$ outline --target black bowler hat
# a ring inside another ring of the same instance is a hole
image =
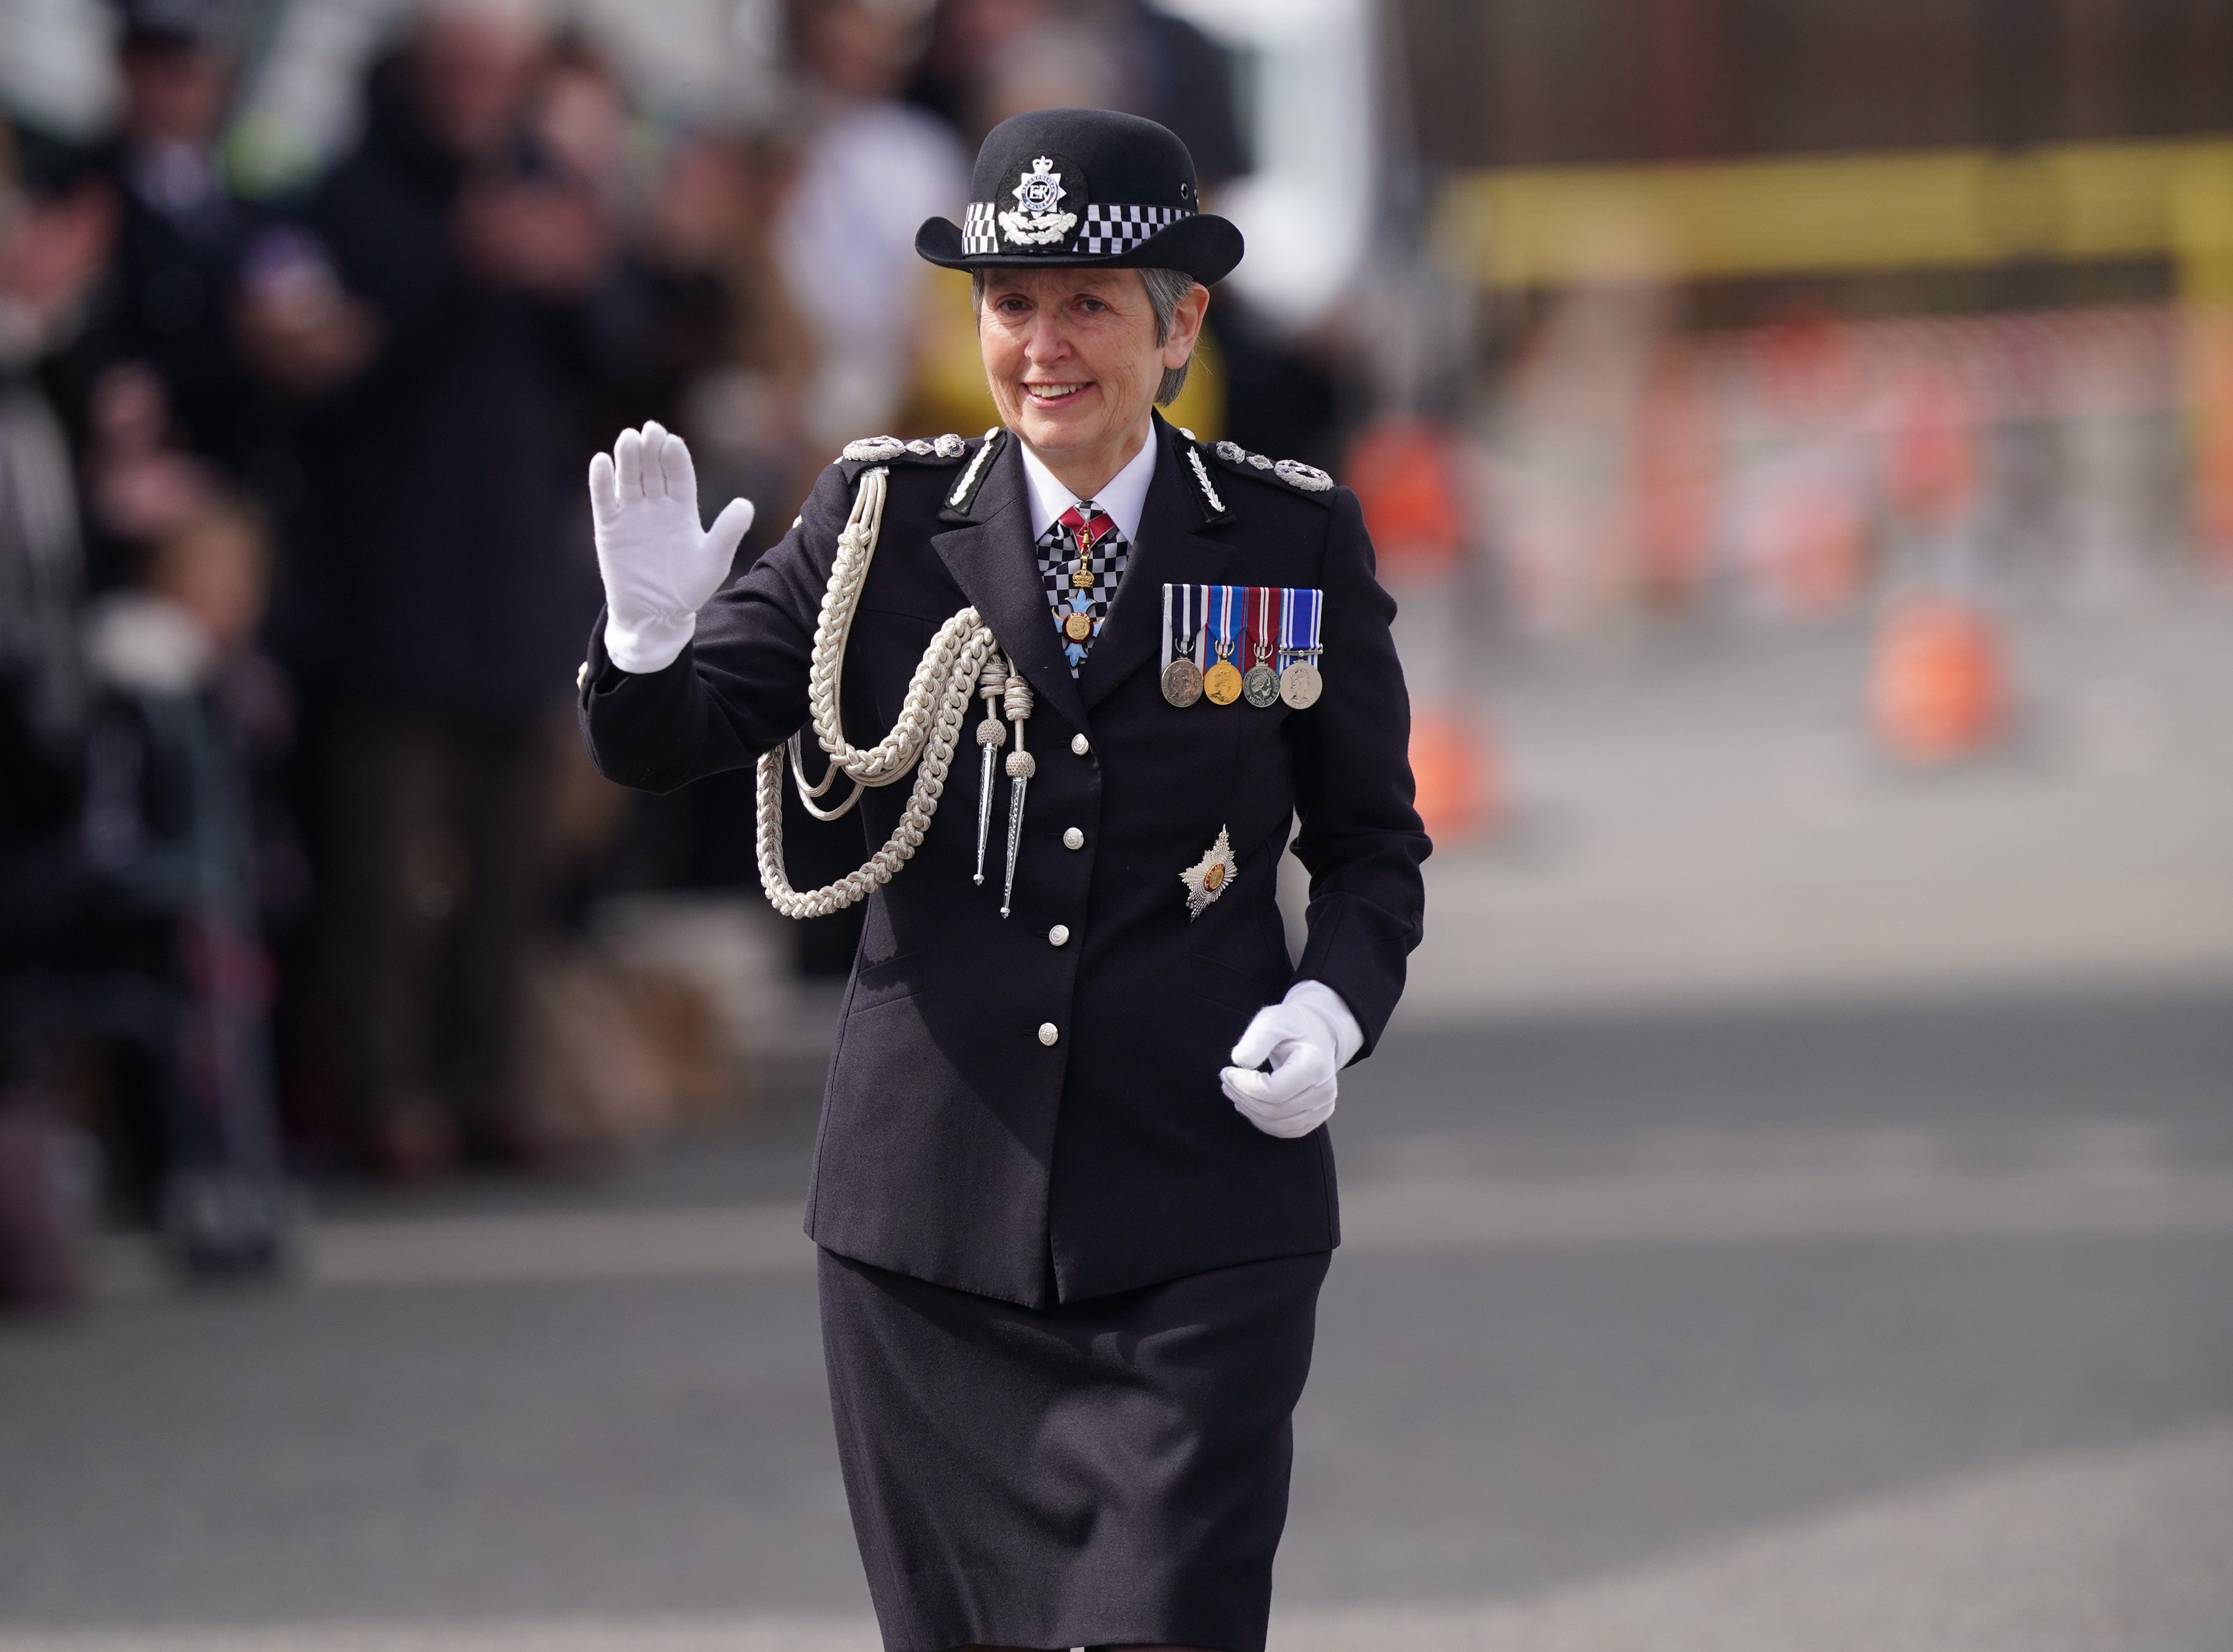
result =
[[[1245,249],[1240,231],[1227,219],[1201,212],[1194,163],[1184,144],[1166,127],[1143,118],[1107,110],[1072,108],[1036,111],[1006,120],[988,134],[977,157],[964,226],[939,217],[926,220],[917,232],[915,249],[927,261],[955,269],[1091,265],[1179,270],[1208,285],[1220,280],[1239,263]]]

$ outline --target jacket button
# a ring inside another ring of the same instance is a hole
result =
[[[1062,840],[1065,848],[1073,850],[1082,849],[1084,843],[1084,834],[1078,829],[1071,826],[1064,832]]]
[[[1059,1036],[1058,1029],[1052,1022],[1042,1023],[1038,1031],[1038,1040],[1043,1045],[1052,1046],[1058,1042]]]
[[[1051,945],[1058,947],[1065,945],[1070,937],[1070,931],[1066,926],[1057,924],[1049,930],[1047,938]]]
[[[585,688],[589,676],[589,664],[585,660],[578,666],[576,680],[577,691]]]
[[[1071,745],[1073,754],[1082,757],[1087,756],[1090,750],[1090,742],[1083,733],[1077,733],[1073,736]]]

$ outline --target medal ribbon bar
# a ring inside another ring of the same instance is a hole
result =
[[[1320,649],[1320,593],[1314,589],[1288,589],[1282,591],[1280,653],[1284,656],[1306,654],[1314,657]]]

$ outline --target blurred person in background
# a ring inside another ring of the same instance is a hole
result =
[[[544,887],[539,836],[555,777],[553,709],[562,701],[596,596],[578,485],[581,420],[613,359],[605,332],[634,312],[605,301],[617,265],[608,179],[577,170],[613,138],[591,88],[566,87],[567,108],[534,102],[549,42],[544,18],[530,0],[434,0],[405,45],[373,71],[366,136],[317,191],[306,215],[347,294],[369,312],[374,342],[364,366],[320,396],[303,437],[310,509],[302,537],[319,607],[301,666],[324,724],[322,911],[328,998],[346,1112],[370,1167],[405,1176],[439,1173],[464,1152],[494,1161],[533,1161],[537,1148],[518,1127],[517,1043],[524,956]],[[553,126],[583,138],[572,149],[551,142]]]
[[[61,1006],[101,1036],[96,1109],[114,1208],[131,1220],[154,1223],[180,1264],[209,1273],[268,1266],[277,1260],[287,1219],[267,1023],[272,974],[263,936],[258,823],[251,777],[283,754],[291,734],[291,703],[274,667],[255,647],[269,581],[269,543],[261,520],[223,494],[211,494],[151,530],[129,582],[101,597],[87,616],[86,657],[97,698],[87,745],[70,966],[88,974]]]
[[[79,807],[89,702],[79,649],[85,574],[68,444],[42,378],[79,337],[90,295],[114,248],[114,195],[83,157],[20,129],[0,125],[0,1304],[59,1302],[73,1289],[66,1196],[55,1174],[61,1135],[60,1089],[38,991],[66,920],[52,897],[53,866],[68,851]]]
[[[661,328],[658,359],[665,394],[684,431],[722,491],[777,502],[778,514],[795,508],[825,456],[806,432],[806,409],[815,373],[815,348],[801,312],[777,265],[777,222],[791,184],[791,159],[773,140],[702,132],[682,137],[667,158],[652,200],[641,254],[657,287]],[[747,536],[745,556],[763,547]]]
[[[257,227],[257,214],[226,188],[216,146],[230,96],[231,68],[218,41],[220,10],[214,0],[125,0],[117,61],[125,103],[110,164],[122,209],[119,243],[97,348],[104,361],[142,362],[152,373],[172,434],[181,447],[237,476],[244,472],[251,447],[257,386],[244,370],[231,330],[230,310],[243,251]]]
[[[1141,0],[940,0],[921,70],[909,88],[909,99],[940,115],[973,143],[1011,114],[1058,105],[1114,107],[1154,120],[1177,133],[1195,157],[1201,187],[1211,192],[1249,168],[1235,114],[1231,55],[1194,23]]]
[[[915,228],[925,216],[954,211],[966,192],[967,160],[952,131],[933,116],[898,101],[924,45],[929,10],[922,0],[793,0],[791,37],[800,87],[800,160],[777,227],[778,259],[793,301],[807,322],[817,356],[804,413],[807,433],[824,457],[861,431],[890,429],[906,393],[926,283],[912,247]]]

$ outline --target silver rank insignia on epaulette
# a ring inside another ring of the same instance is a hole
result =
[[[1314,493],[1330,491],[1335,486],[1334,479],[1326,471],[1293,460],[1273,460],[1266,456],[1249,451],[1231,441],[1219,441],[1213,449],[1219,459],[1236,468],[1245,467],[1275,477],[1299,491]]]
[[[949,460],[960,459],[967,446],[960,436],[948,433],[933,439],[916,439],[909,441],[887,435],[863,439],[846,445],[840,457],[844,462],[887,463],[905,455],[921,459],[934,458]]]
[[[967,509],[990,459],[999,450],[1004,433],[1001,426],[996,426],[986,431],[978,451],[947,498],[947,508],[959,511]],[[960,445],[966,450],[967,442]]]

